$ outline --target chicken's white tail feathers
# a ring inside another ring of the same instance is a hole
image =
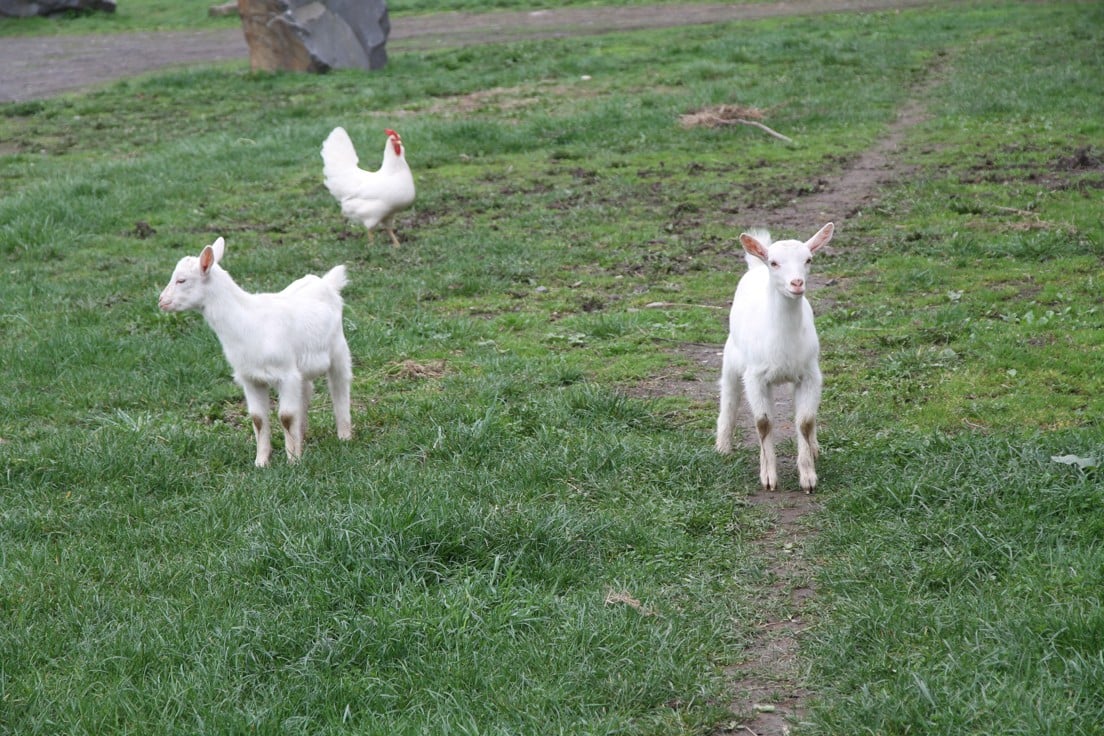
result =
[[[746,231],[747,234],[754,238],[762,244],[764,248],[769,248],[772,242],[771,234],[766,229],[760,228],[754,228]],[[745,252],[745,258],[750,268],[759,267],[766,267],[766,264],[758,258],[750,254]]]
[[[341,173],[357,166],[359,160],[356,151],[350,138],[344,128],[339,126],[333,129],[322,145],[321,153],[324,163],[324,175],[328,177]]]
[[[346,267],[342,264],[331,269],[322,277],[322,281],[339,293],[347,285],[347,280]]]

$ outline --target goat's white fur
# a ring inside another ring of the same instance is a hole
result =
[[[256,438],[256,466],[267,466],[272,450],[270,435],[270,388],[275,389],[279,397],[278,414],[284,430],[285,448],[289,462],[296,462],[302,453],[307,424],[307,412],[315,378],[327,375],[339,439],[351,439],[350,386],[352,377],[350,352],[343,331],[343,304],[340,292],[347,282],[344,265],[336,266],[322,277],[311,275],[300,278],[278,293],[251,294],[241,289],[219,264],[226,245],[221,236],[212,244],[204,247],[199,257],[187,256],[179,261],[168,284],[160,294],[159,307],[168,312],[199,310],[219,338],[225,356],[234,371],[234,380],[243,387]]]
[[[739,281],[732,303],[720,382],[720,408],[717,422],[716,451],[730,454],[741,394],[745,394],[758,433],[760,448],[760,480],[764,490],[778,489],[778,476],[771,422],[773,411],[773,387],[790,382],[794,387],[795,426],[797,430],[798,468],[801,487],[810,494],[818,483],[815,464],[819,451],[816,435],[816,418],[821,397],[822,377],[818,364],[819,344],[811,308],[805,297],[809,264],[814,253],[832,238],[834,226],[828,222],[809,241],[787,240],[772,243],[767,231],[752,231],[739,236],[750,268]]]

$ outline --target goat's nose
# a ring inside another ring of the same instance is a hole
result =
[[[790,285],[796,289],[800,289],[804,287],[804,280],[799,278],[795,279],[791,279]]]

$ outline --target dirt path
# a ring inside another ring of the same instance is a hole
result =
[[[421,16],[393,16],[388,45],[389,54],[461,45],[595,34],[623,30],[679,26],[790,15],[869,11],[936,4],[934,0],[782,0],[772,3],[659,5],[600,8],[591,7],[485,13],[450,13]],[[116,34],[101,36],[54,36],[0,39],[0,103],[39,99],[173,66],[248,59],[248,49],[239,28],[206,31]]]
[[[745,503],[767,515],[774,523],[754,544],[768,581],[755,607],[764,614],[742,659],[728,670],[733,720],[715,733],[755,736],[785,736],[801,722],[810,693],[804,684],[798,654],[801,633],[806,629],[807,601],[814,593],[815,563],[808,548],[815,532],[810,520],[819,508],[815,496],[786,492],[752,494]],[[483,14],[456,13],[393,19],[388,46],[390,54],[450,46],[765,18],[773,16],[881,10],[937,4],[934,0],[785,0],[751,5],[697,5],[582,8]],[[248,58],[248,51],[239,29],[203,32],[122,34],[113,36],[0,39],[0,103],[39,99],[171,66]],[[809,232],[830,219],[846,234],[846,222],[876,198],[883,186],[908,175],[896,154],[909,129],[924,119],[924,101],[937,76],[934,72],[930,82],[917,88],[882,138],[813,193],[798,197],[781,208],[740,214],[747,222],[733,223],[733,228],[767,224],[790,236]],[[704,380],[688,381],[675,376],[661,377],[635,388],[636,394],[689,396],[703,402],[715,403],[721,345],[687,345],[680,352],[692,358]],[[782,395],[778,402],[779,433],[793,435],[790,398]],[[795,486],[793,461],[780,456],[784,488]],[[757,440],[747,420],[745,447],[749,457],[757,450]],[[826,285],[813,278],[814,291]]]

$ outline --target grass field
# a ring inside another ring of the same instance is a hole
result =
[[[827,284],[813,293],[827,381],[822,416],[816,588],[802,654],[812,702],[799,734],[1090,734],[1104,721],[1104,490],[1097,466],[1104,452],[1104,312],[1098,293],[1104,273],[1104,10],[1096,3],[988,3],[946,9],[807,17],[393,55],[383,72],[254,76],[244,62],[150,76],[54,100],[0,106],[0,733],[718,734],[733,723],[724,673],[754,636],[766,565],[752,544],[771,521],[743,500],[758,489],[752,449],[723,460],[712,453],[713,402],[679,394],[647,399],[638,388],[661,377],[714,382],[681,348],[724,341],[724,309],[743,267],[736,239],[748,213],[812,194],[879,138],[915,87],[927,84],[927,119],[911,131],[901,154],[906,173],[872,205],[839,221],[833,252],[813,264]],[[300,275],[347,263],[345,326],[354,357],[354,441],[338,442],[324,392],[318,392],[303,461],[253,468],[252,429],[215,337],[197,314],[162,315],[155,301],[175,262],[222,234],[228,241],[224,266],[249,291],[277,290]],[[321,182],[320,141],[340,123],[374,167],[388,126],[401,131],[420,191],[414,210],[399,218],[399,249],[346,224]],[[682,130],[679,114],[719,103],[757,106],[793,146],[748,127]],[[821,223],[811,222],[775,235],[809,237]]]

